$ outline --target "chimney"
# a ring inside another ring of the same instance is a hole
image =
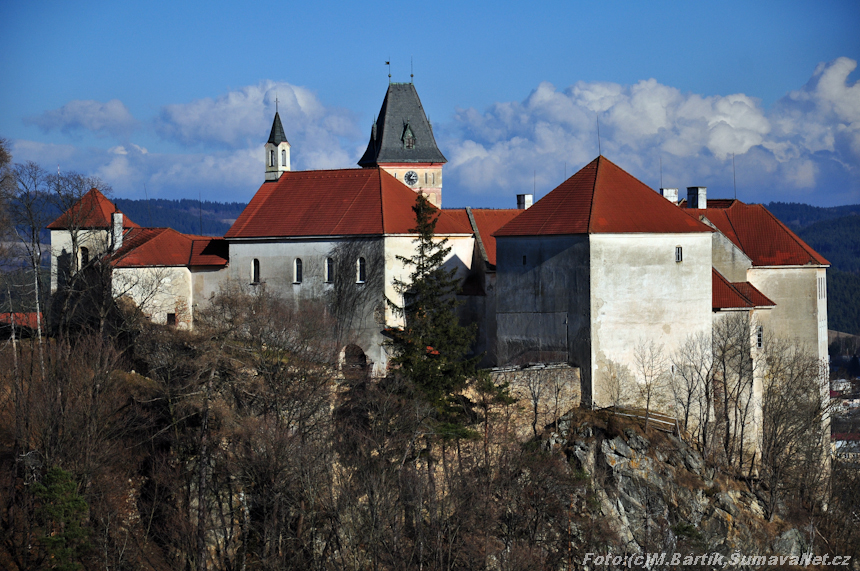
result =
[[[111,250],[115,252],[122,247],[123,235],[123,214],[120,212],[115,212],[111,214],[112,231],[111,236],[112,239],[111,244]]]
[[[687,187],[687,208],[703,209],[707,209],[706,187],[700,187],[695,186],[691,187]]]
[[[678,203],[678,188],[660,188],[660,194],[669,201],[674,204]]]
[[[517,194],[517,209],[523,210],[527,209],[531,207],[533,203],[533,194]]]

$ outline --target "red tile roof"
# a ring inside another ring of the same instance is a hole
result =
[[[415,192],[380,168],[285,172],[278,181],[264,183],[224,238],[244,238],[400,234],[408,234],[415,225],[415,217],[412,208],[415,203]],[[464,226],[457,215],[448,215],[442,210],[435,231],[440,234],[471,233],[468,223]]]
[[[774,307],[776,304],[747,282],[730,282],[715,269],[712,269],[712,310]]]
[[[222,238],[200,237],[193,237],[189,266],[226,266],[229,260],[228,242]]]
[[[671,233],[712,232],[710,228],[683,215],[675,205],[601,155],[575,174],[524,212],[496,232],[496,236],[524,236],[605,233]]]
[[[475,220],[487,257],[487,261],[495,267],[496,262],[496,240],[493,234],[506,224],[525,211],[517,209],[470,209]]]
[[[170,228],[135,228],[125,234],[122,246],[113,258],[113,264],[117,267],[180,266],[226,266],[228,259],[226,241],[222,239],[182,234]]]
[[[807,265],[829,265],[828,261],[809,246],[780,221],[761,204],[750,205],[734,200],[728,208],[680,209],[692,217],[704,216],[708,220],[751,259],[754,266]]]
[[[17,312],[11,313],[8,312],[4,313],[0,313],[0,325],[11,325],[14,319],[15,327],[23,327],[33,329],[37,329],[37,315],[41,315],[34,312]],[[41,321],[44,325],[44,317],[42,316]]]
[[[92,188],[64,213],[46,227],[52,230],[63,230],[73,228],[83,229],[106,228],[111,228],[111,214],[121,211],[96,188]],[[124,215],[122,224],[125,229],[140,227]]]

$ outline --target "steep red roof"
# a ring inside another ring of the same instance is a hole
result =
[[[519,215],[526,211],[517,209],[471,209],[471,211],[478,229],[487,257],[487,261],[495,267],[496,262],[496,240],[494,236],[495,232]]]
[[[496,232],[496,236],[524,236],[605,233],[670,233],[711,232],[712,230],[694,219],[692,223],[678,208],[640,181],[601,155],[568,179],[532,206]]]
[[[415,227],[415,218],[412,208],[415,203],[415,192],[383,170],[377,168],[287,172],[276,181],[264,183],[224,238],[241,238],[405,234]],[[447,215],[442,211],[435,231],[440,234],[464,233],[464,227],[457,217]]]
[[[228,262],[227,242],[223,239],[183,234],[169,228],[135,228],[125,234],[122,246],[113,258],[113,264],[117,267],[177,266],[226,266]]]
[[[748,204],[735,200],[728,208],[680,209],[693,217],[704,216],[751,259],[754,266],[807,265],[829,265],[828,261],[815,251],[780,221],[761,204]]]
[[[715,269],[712,269],[712,310],[773,307],[777,305],[748,282],[730,282]]]
[[[92,188],[64,213],[46,227],[52,230],[63,230],[73,228],[83,229],[110,228],[111,224],[111,214],[120,210],[96,188]],[[122,224],[125,229],[140,227],[124,215]]]

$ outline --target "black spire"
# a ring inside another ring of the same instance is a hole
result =
[[[288,142],[279,116],[279,113],[276,111],[270,135],[268,142],[276,146],[283,142]]]
[[[376,166],[382,163],[446,163],[447,161],[438,148],[429,122],[426,116],[413,83],[390,83],[377,120],[373,124],[367,149],[357,165],[364,167]]]

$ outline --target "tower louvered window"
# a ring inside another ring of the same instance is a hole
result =
[[[415,145],[415,138],[410,126],[407,124],[405,127],[402,139],[403,143],[405,149],[413,149]]]

